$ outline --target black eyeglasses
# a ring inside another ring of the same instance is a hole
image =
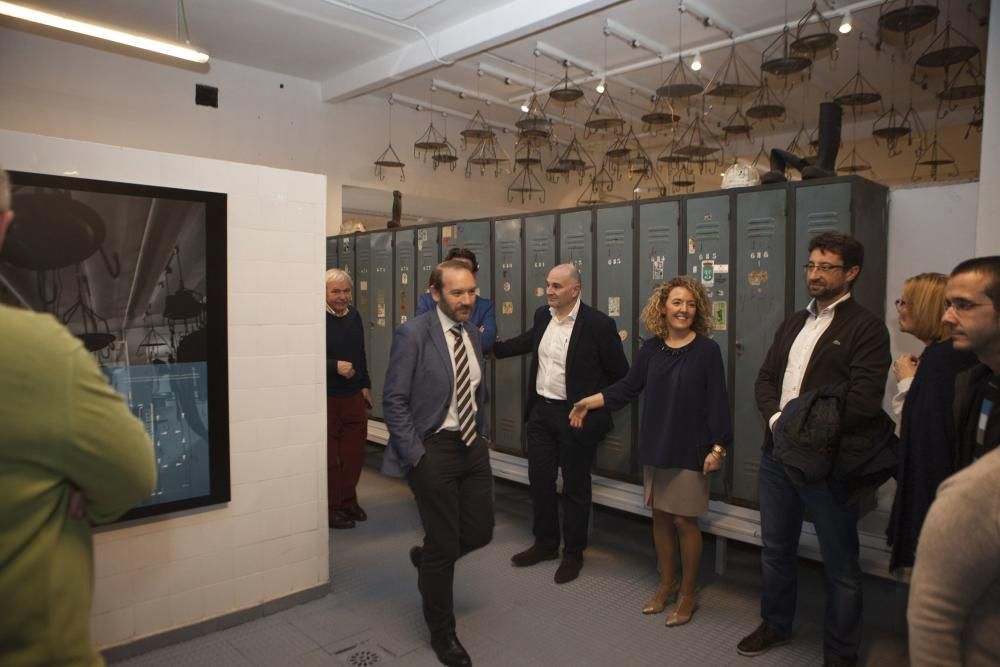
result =
[[[826,274],[838,269],[842,270],[846,268],[845,265],[835,265],[823,263],[821,264],[816,264],[811,262],[806,264],[802,267],[807,274],[813,271],[816,271],[822,274]]]
[[[980,303],[972,302],[962,299],[955,299],[953,300],[945,299],[946,309],[951,309],[958,313],[963,313],[968,312],[978,307],[987,306],[992,306],[995,304],[989,303]]]

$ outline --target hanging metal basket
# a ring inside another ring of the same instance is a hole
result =
[[[680,99],[687,98],[702,93],[704,89],[704,85],[700,78],[695,73],[688,77],[688,69],[684,62],[683,57],[679,57],[678,61],[665,80],[656,90],[657,96],[667,98]]]
[[[531,167],[526,165],[517,173],[509,186],[507,190],[507,198],[508,202],[513,202],[516,195],[519,195],[522,204],[533,199],[537,196],[540,203],[544,203],[545,199],[545,189],[543,185],[536,175]]]
[[[795,53],[791,46],[791,34],[787,24],[780,35],[762,52],[761,61],[761,70],[772,75],[783,77],[800,72],[810,67],[812,63],[811,58]]]
[[[384,180],[387,174],[386,169],[399,169],[400,177],[400,182],[405,182],[405,174],[404,170],[405,164],[400,159],[398,155],[390,143],[378,158],[374,162],[374,172],[380,181]]]
[[[740,137],[744,136],[752,140],[751,136],[752,126],[749,120],[740,107],[737,107],[736,111],[727,119],[721,127],[723,131],[724,141],[728,144],[731,137]]]
[[[432,120],[427,129],[414,143],[414,149],[413,154],[416,159],[422,159],[426,160],[427,155],[446,147],[446,142],[443,134],[435,128]]]
[[[485,175],[488,169],[492,169],[495,177],[499,177],[502,173],[509,171],[511,160],[508,154],[494,134],[482,140],[475,148],[467,159],[465,173],[466,177],[470,177],[477,167],[481,175]]]
[[[536,94],[532,93],[527,109],[514,124],[518,128],[519,139],[538,143],[542,143],[550,140],[552,133],[552,122],[547,116]]]
[[[929,167],[929,172],[932,180],[937,180],[939,175],[939,171],[941,167],[951,166],[954,170],[953,177],[957,177],[960,173],[955,159],[944,147],[939,144],[936,129],[935,131],[934,138],[923,153],[918,158],[911,176],[912,180],[918,180],[917,172],[922,167]]]
[[[980,49],[964,35],[952,26],[950,20],[946,22],[944,30],[936,36],[917,59],[914,67],[945,68],[973,58],[980,54]]]
[[[891,105],[888,111],[879,116],[874,122],[872,132],[876,145],[882,140],[886,142],[890,158],[900,154],[897,148],[898,141],[911,134],[912,130],[907,115],[901,114],[896,111],[894,105]]]
[[[985,93],[985,87],[981,68],[976,69],[975,62],[971,59],[963,62],[951,77],[946,80],[944,88],[937,96],[941,101],[958,101],[983,97]]]
[[[487,139],[491,139],[495,138],[495,133],[478,109],[469,121],[464,129],[459,132],[462,139],[463,148],[469,143],[478,143]]]
[[[878,24],[881,29],[889,31],[907,34],[923,27],[936,20],[940,13],[939,8],[933,5],[915,2],[915,0],[885,0],[880,6]]]
[[[665,97],[655,96],[651,110],[641,117],[644,132],[656,132],[663,128],[671,127],[680,121],[681,117],[675,113],[669,99]]]
[[[807,54],[814,61],[817,53],[834,48],[838,41],[838,35],[831,27],[830,23],[818,10],[815,1],[805,15],[798,21],[795,34],[795,39],[791,44],[791,51]]]
[[[837,167],[837,172],[854,173],[859,173],[868,171],[872,171],[872,166],[857,152],[856,147],[852,147],[851,151],[848,153]]]
[[[862,106],[879,102],[882,100],[882,96],[867,80],[862,74],[859,66],[855,76],[848,80],[833,96],[833,101],[841,106]]]
[[[618,109],[610,93],[610,89],[605,85],[605,90],[599,95],[585,123],[585,139],[597,134],[602,134],[608,132],[621,133],[625,125],[625,121]]]
[[[706,87],[705,95],[724,99],[733,98],[742,98],[758,91],[761,85],[760,79],[749,65],[738,55],[735,42],[733,43],[727,58],[716,72],[712,79]]]
[[[549,99],[554,102],[561,105],[566,106],[574,104],[584,97],[584,91],[576,84],[570,81],[568,74],[568,68],[566,68],[563,80],[555,85],[549,92]]]
[[[444,146],[434,151],[432,158],[432,166],[435,171],[440,166],[447,166],[450,171],[454,171],[457,163],[459,159],[455,148],[445,136]]]
[[[786,113],[786,108],[784,104],[770,88],[764,79],[760,90],[746,110],[746,116],[755,120],[768,120],[783,119]]]

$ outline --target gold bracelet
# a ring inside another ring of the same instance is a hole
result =
[[[711,453],[716,455],[721,461],[725,460],[727,454],[726,449],[715,443],[712,448]]]

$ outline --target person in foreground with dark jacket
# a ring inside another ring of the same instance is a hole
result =
[[[898,449],[897,485],[887,532],[887,544],[892,547],[889,570],[913,567],[918,534],[941,481],[955,472],[956,434],[953,417],[955,376],[977,362],[973,353],[955,349],[950,339],[951,327],[941,320],[946,308],[945,297],[946,274],[923,273],[905,280],[901,299],[896,300],[900,332],[912,334],[926,346],[919,358],[905,353],[894,362],[893,371],[897,384],[897,394],[893,401],[893,410],[899,405],[900,443]]]
[[[329,269],[326,274],[327,429],[327,460],[328,526],[337,529],[350,529],[368,516],[358,503],[356,489],[364,462],[364,449],[367,439],[368,411],[371,407],[370,380],[367,369],[364,341],[364,326],[358,311],[350,306],[353,283],[348,273],[339,269]]]
[[[762,538],[762,624],[737,644],[740,655],[757,656],[791,640],[797,589],[797,550],[804,512],[808,510],[815,526],[824,563],[826,582],[826,606],[824,626],[824,666],[856,665],[861,636],[862,600],[858,531],[859,503],[840,501],[827,480],[798,485],[772,453],[774,431],[779,428],[784,407],[801,394],[822,387],[834,387],[845,382],[837,451],[830,468],[838,467],[842,444],[850,443],[849,459],[862,464],[868,457],[863,449],[867,433],[880,432],[887,417],[880,406],[891,361],[888,330],[883,322],[852,299],[850,290],[862,270],[864,250],[860,242],[845,234],[828,231],[811,239],[805,275],[812,300],[807,308],[792,315],[779,328],[758,375],[755,387],[757,406],[768,425],[759,470],[759,495]],[[871,441],[871,447],[884,448],[886,443]],[[838,483],[850,484],[849,476]]]
[[[914,667],[976,667],[1000,664],[1000,457],[1000,287],[1000,255],[967,260],[955,267],[944,291],[948,306],[942,319],[951,326],[954,349],[973,352],[980,362],[957,380],[956,401],[960,414],[957,424],[966,444],[956,464],[968,466],[943,482],[927,516],[918,543],[907,612],[910,661]]]

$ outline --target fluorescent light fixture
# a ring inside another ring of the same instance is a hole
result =
[[[852,22],[851,12],[847,11],[844,15],[840,24],[838,30],[841,34],[846,34],[850,33],[853,27]]]
[[[198,63],[205,63],[210,59],[208,54],[183,44],[142,36],[42,11],[0,0],[0,14],[47,26],[114,42],[141,49]]]
[[[701,57],[700,52],[696,51],[692,62],[690,66],[693,71],[700,71],[702,68],[702,61]]]
[[[604,93],[605,89],[606,79],[602,78],[596,87],[596,92],[600,94]]]

